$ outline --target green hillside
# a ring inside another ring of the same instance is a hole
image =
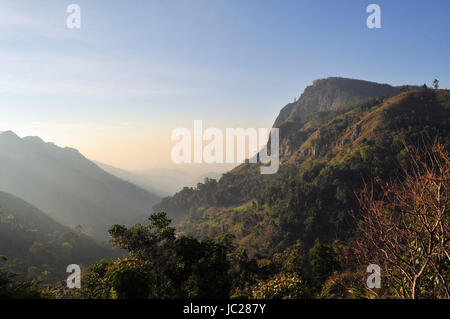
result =
[[[28,280],[35,279],[45,282],[54,282],[63,280],[67,277],[66,268],[69,264],[78,264],[82,266],[86,266],[100,258],[111,258],[120,254],[119,252],[102,245],[85,235],[62,225],[32,205],[10,194],[0,192],[0,254],[7,258],[6,265],[1,265],[18,274],[17,279]]]
[[[399,168],[399,164],[406,159],[405,146],[418,145],[425,140],[431,141],[437,136],[446,147],[450,146],[449,132],[450,128],[450,91],[425,89],[403,92],[388,98],[381,96],[377,97],[380,87],[375,85],[375,92],[353,92],[355,99],[345,93],[347,103],[334,107],[335,103],[328,103],[328,109],[318,112],[305,113],[306,120],[291,117],[276,122],[280,129],[280,168],[277,174],[261,175],[257,164],[243,164],[222,177],[219,182],[208,180],[197,188],[186,188],[175,195],[164,199],[153,208],[186,218],[177,229],[199,238],[213,237],[225,231],[236,236],[236,243],[249,249],[253,253],[270,254],[281,251],[299,239],[307,250],[318,240],[322,243],[330,243],[337,239],[348,242],[354,229],[352,211],[359,209],[353,192],[362,186],[363,180],[372,180],[378,177],[387,180]],[[320,87],[309,89],[315,91],[328,86],[319,81]],[[360,96],[371,96],[362,101]],[[387,86],[381,86],[386,90],[392,92]]]

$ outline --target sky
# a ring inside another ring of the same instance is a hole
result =
[[[205,128],[271,127],[281,108],[298,96],[314,79],[336,76],[362,79],[394,85],[431,83],[437,77],[443,89],[450,87],[450,17],[450,4],[449,0],[417,1],[363,1],[219,0],[70,0],[0,0],[0,131],[12,130],[20,136],[36,135],[57,145],[75,147],[88,158],[130,170],[173,166],[170,160],[172,130],[179,127],[193,128],[193,120],[202,120]],[[372,2],[381,7],[381,29],[370,29],[366,27],[367,7]],[[81,9],[81,29],[69,29],[66,25],[68,4],[77,3]]]

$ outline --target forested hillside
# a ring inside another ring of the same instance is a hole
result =
[[[334,101],[328,102],[329,109],[307,114],[307,121],[287,116],[285,121],[276,123],[280,128],[281,167],[278,173],[273,175],[260,175],[257,164],[243,164],[222,177],[219,182],[207,180],[196,188],[186,188],[173,196],[164,199],[154,208],[174,216],[187,216],[178,229],[199,238],[213,237],[222,232],[230,233],[236,236],[236,243],[247,248],[252,252],[272,254],[281,251],[299,240],[306,249],[311,248],[315,242],[330,243],[337,239],[346,242],[351,238],[355,227],[355,219],[351,216],[359,210],[354,192],[363,186],[364,181],[369,182],[379,178],[387,181],[406,161],[405,147],[422,145],[437,139],[448,147],[450,142],[449,136],[450,124],[450,90],[417,89],[400,93],[391,97],[373,97],[355,103],[353,98],[345,93],[347,103],[334,107]],[[378,94],[393,93],[396,89],[383,86],[381,91],[377,90],[359,95],[372,96]],[[318,81],[319,88],[324,86],[324,82]],[[337,80],[332,77],[330,86]]]
[[[57,222],[40,210],[26,202],[10,194],[0,192],[0,255],[6,257],[5,267],[17,274],[16,279],[25,280],[38,280],[45,283],[60,281],[67,278],[66,267],[73,263],[86,266],[100,258],[110,258],[121,255],[118,250],[114,250],[109,246],[102,245],[78,231],[64,226]]]

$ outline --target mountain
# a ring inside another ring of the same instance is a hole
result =
[[[314,81],[312,85],[307,87],[299,99],[292,103],[287,104],[284,108],[282,108],[279,115],[275,121],[274,127],[278,127],[286,121],[293,121],[303,123],[307,120],[308,115],[314,112],[331,110],[335,110],[375,97],[387,97],[400,93],[400,88],[393,87],[387,84],[382,84],[366,81],[335,77],[331,77],[326,79],[319,79]]]
[[[34,206],[10,194],[0,192],[0,255],[7,256],[7,266],[19,274],[19,278],[26,279],[37,279],[46,282],[54,282],[64,280],[67,276],[66,267],[73,263],[86,266],[100,258],[111,258],[120,254],[116,251],[99,243],[83,234],[60,224]]]
[[[167,196],[172,195],[179,191],[184,187],[193,187],[207,178],[219,179],[223,172],[211,172],[203,173],[196,171],[187,171],[175,169],[161,168],[157,168],[135,171],[128,171],[113,166],[98,162],[95,162],[98,166],[107,172],[117,177],[139,186],[151,192],[160,196]]]
[[[96,161],[93,162],[102,169],[110,174],[128,182],[136,185],[150,192],[159,196],[167,196],[172,194],[167,187],[161,186],[160,181],[149,178],[146,178],[138,173],[136,173],[129,171]],[[158,185],[157,187],[154,185]]]
[[[362,187],[364,180],[369,181],[378,178],[386,180],[392,177],[406,159],[405,146],[417,145],[437,138],[448,148],[450,144],[450,90],[415,89],[403,92],[391,87],[357,80],[331,78],[317,81],[305,91],[298,104],[284,108],[274,125],[280,127],[280,170],[274,175],[260,175],[259,164],[245,163],[223,175],[219,181],[208,181],[195,189],[184,189],[173,196],[164,199],[154,207],[175,215],[183,221],[177,229],[200,238],[213,237],[223,232],[233,233],[237,244],[246,247],[253,253],[270,254],[281,251],[299,240],[307,252],[317,240],[323,243],[330,243],[337,239],[347,241],[351,239],[355,221],[352,216],[358,209],[354,191]],[[313,97],[317,104],[304,102]]]
[[[221,166],[213,168],[216,171],[206,171],[208,167],[199,168],[191,170],[185,169],[178,169],[156,168],[134,172],[136,175],[145,180],[147,184],[152,183],[157,185],[167,193],[166,195],[172,195],[179,191],[185,187],[195,187],[198,183],[203,182],[206,178],[213,179],[218,179],[227,169],[227,167],[233,167],[225,164]]]
[[[20,138],[11,131],[0,133],[0,190],[13,194],[50,213],[58,221],[64,224],[74,226],[80,225],[84,231],[99,239],[107,239],[107,229],[114,224],[132,224],[140,221],[148,215],[151,210],[152,205],[159,201],[159,197],[143,189],[109,174],[87,159],[75,149],[59,147],[51,143],[46,143],[37,137],[28,137]]]

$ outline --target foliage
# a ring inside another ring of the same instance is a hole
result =
[[[436,89],[439,89],[439,80],[438,79],[434,79],[433,83],[433,87]]]
[[[365,287],[364,279],[366,279],[366,274],[361,272],[357,273],[349,271],[342,272],[338,272],[331,275],[323,285],[321,290],[320,297],[326,299],[366,299],[375,297]]]
[[[300,239],[306,252],[318,241],[329,245],[336,239],[346,242],[353,237],[355,222],[351,215],[359,206],[353,191],[362,188],[365,180],[376,178],[387,179],[399,170],[399,162],[406,161],[404,145],[416,145],[422,139],[437,137],[445,147],[450,147],[450,134],[449,97],[446,91],[419,90],[415,89],[387,99],[375,98],[335,109],[311,114],[310,121],[303,123],[287,122],[281,126],[281,165],[279,171],[272,175],[260,175],[258,164],[243,164],[225,175],[218,181],[207,181],[196,188],[186,188],[173,196],[166,198],[154,208],[167,211],[169,215],[181,215],[185,218],[176,228],[197,238],[213,238],[223,232],[235,234],[235,243],[245,247],[251,255],[260,254],[274,255]]]
[[[1,266],[0,267],[0,299],[38,299],[46,297],[38,283],[34,281],[24,282],[18,282],[14,281],[15,274],[8,271]],[[8,260],[5,256],[0,255],[0,262]]]
[[[320,244],[319,242],[315,242],[317,243],[310,249],[309,254],[310,263],[312,268],[312,276],[315,287],[321,287],[326,280],[336,271],[340,270],[339,260],[337,255],[334,250],[332,246]]]
[[[148,225],[136,225],[130,228],[118,225],[111,226],[110,233],[114,244],[129,251],[128,257],[111,261],[101,261],[90,266],[83,285],[85,297],[102,298],[133,298],[225,298],[229,296],[230,284],[228,274],[229,266],[226,247],[221,244],[211,240],[199,241],[192,237],[185,236],[175,237],[175,228],[169,227],[170,221],[163,212],[150,215]]]
[[[268,281],[264,282],[260,282],[253,288],[252,293],[252,298],[257,299],[295,299],[306,298],[307,294],[305,284],[303,279],[299,275],[295,273],[291,274],[287,273],[281,273],[276,275]]]
[[[82,265],[88,265],[102,257],[107,258],[120,255],[118,251],[99,243],[82,233],[62,225],[43,212],[20,199],[9,194],[0,192],[0,253],[6,255],[8,259],[5,266],[12,270],[16,273],[15,279],[24,281],[35,280],[47,284],[54,283],[67,277],[66,269],[67,265],[74,263]]]
[[[374,185],[367,185],[359,194],[359,200],[363,212],[359,230],[359,239],[357,243],[357,256],[362,264],[377,263],[383,270],[385,284],[393,290],[393,294],[403,298],[450,298],[450,287],[449,278],[450,270],[449,215],[450,205],[449,192],[450,170],[450,158],[448,153],[441,144],[437,143],[430,147],[426,145],[420,148],[409,149],[410,167],[404,167],[402,174],[388,182],[379,181]]]
[[[301,273],[316,295],[320,295],[324,283],[343,272],[359,272],[363,266],[356,263],[350,249],[341,249],[331,244],[337,239],[347,246],[352,246],[356,228],[361,216],[352,212],[359,212],[360,204],[354,192],[364,187],[365,181],[378,179],[387,180],[411,164],[406,149],[425,141],[436,138],[447,150],[450,146],[449,92],[445,90],[421,90],[411,86],[408,90],[390,98],[376,98],[318,113],[312,113],[306,123],[289,121],[280,126],[281,164],[278,174],[260,175],[258,165],[245,163],[226,174],[218,181],[208,181],[196,188],[185,189],[172,197],[165,198],[157,207],[171,212],[172,207],[176,207],[176,213],[186,217],[177,227],[181,232],[190,234],[197,238],[212,238],[223,232],[232,233],[235,237],[233,244],[244,247],[250,260],[255,257],[260,266],[259,271]],[[299,261],[288,266],[297,269],[286,269],[279,254],[283,254],[286,249],[297,242],[301,242]],[[319,252],[310,260],[309,251],[317,242],[321,243],[323,256]],[[248,286],[241,284],[236,291],[236,295],[241,295],[248,291]],[[252,272],[251,280],[266,280]],[[372,297],[373,293],[367,292],[361,296]],[[343,261],[344,256],[350,260]],[[386,294],[395,297],[391,292]]]

